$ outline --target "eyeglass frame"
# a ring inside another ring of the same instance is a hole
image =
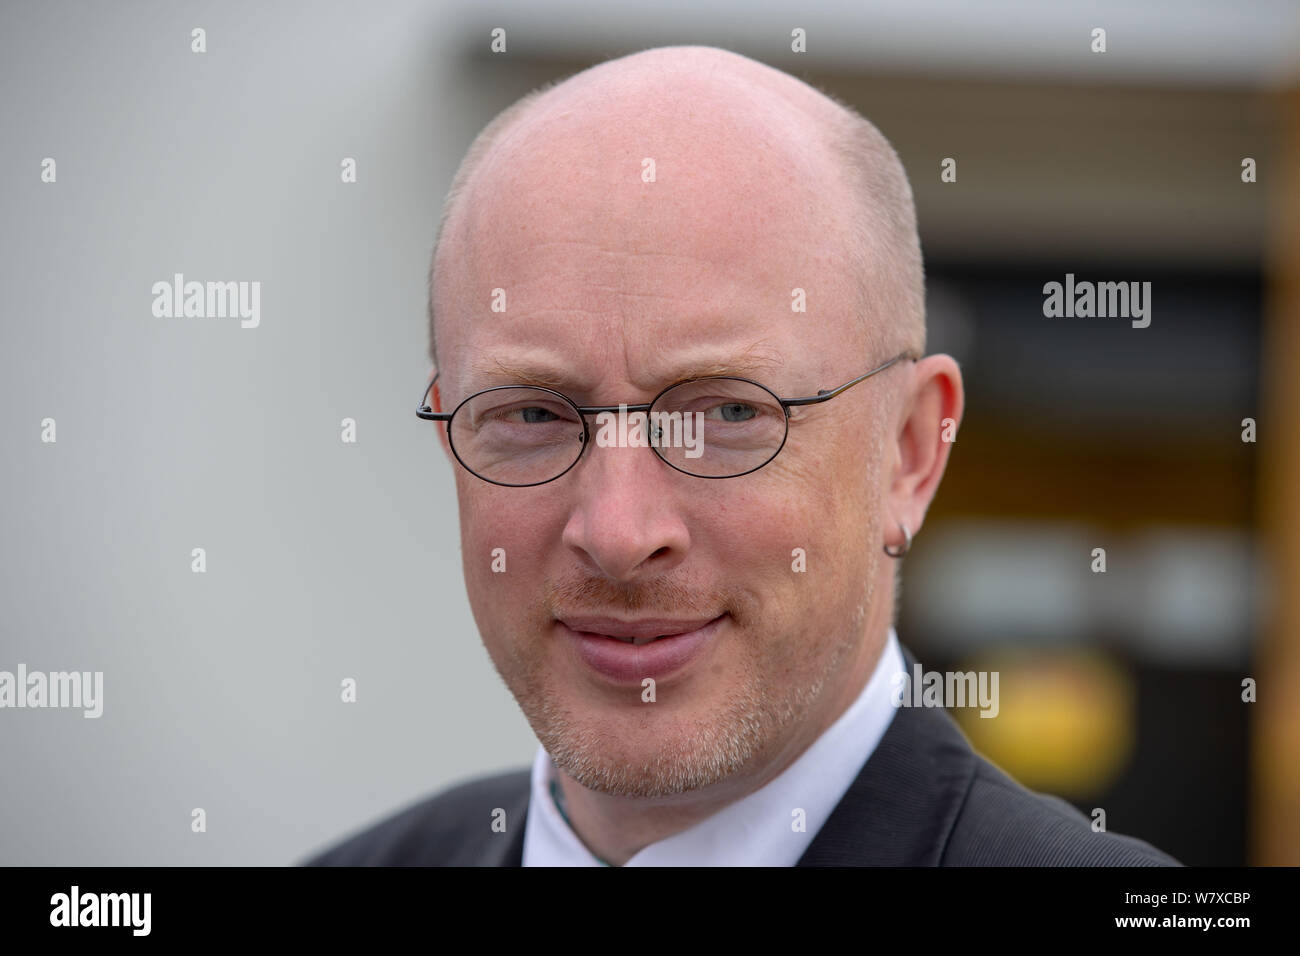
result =
[[[547,387],[517,384],[494,386],[474,392],[462,401],[450,412],[434,412],[427,402],[428,396],[440,376],[437,372],[427,385],[416,413],[420,419],[446,423],[449,445],[459,464],[478,479],[502,487],[536,487],[556,480],[578,465],[590,443],[590,433],[586,416],[595,414],[640,412],[647,414],[664,394],[679,386],[694,382],[716,380],[745,382],[760,388],[772,396],[782,408],[785,418],[785,429],[782,442],[767,460],[751,469],[732,475],[699,475],[680,468],[664,457],[655,445],[650,445],[657,457],[675,470],[692,477],[719,480],[741,477],[763,468],[777,457],[788,439],[790,408],[819,404],[833,399],[852,387],[906,359],[916,362],[921,358],[909,350],[905,350],[882,364],[834,389],[818,391],[815,396],[783,399],[762,383],[738,376],[705,376],[683,380],[666,386],[648,403],[632,405],[580,406],[565,394]],[[578,412],[583,425],[582,448],[571,464],[558,474],[543,481],[524,484],[511,484],[494,481],[481,475],[463,461],[451,440],[450,425],[452,419],[466,403],[480,395],[500,389],[528,388],[553,394]]]

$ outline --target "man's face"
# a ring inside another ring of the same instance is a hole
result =
[[[561,769],[587,788],[618,795],[665,796],[720,783],[764,778],[805,748],[852,699],[871,670],[892,599],[888,570],[882,567],[880,502],[887,427],[895,406],[889,370],[825,404],[792,410],[787,444],[771,464],[743,477],[713,480],[681,474],[644,447],[588,447],[573,470],[537,487],[496,487],[456,467],[465,578],[475,618],[490,656],[542,743]],[[444,242],[446,261],[438,297],[441,408],[448,410],[482,387],[518,383],[524,369],[586,406],[648,403],[661,389],[704,366],[732,367],[785,398],[837,386],[890,356],[868,354],[848,251],[846,192],[815,132],[754,98],[737,109],[735,91],[712,102],[706,92],[688,104],[600,98],[547,104],[498,147],[476,177]],[[595,617],[668,630],[707,624],[703,634],[661,638],[647,649],[592,633]],[[591,665],[595,656],[622,664],[622,677]],[[806,290],[807,312],[791,310],[794,289]],[[506,312],[490,311],[494,289],[505,290]],[[494,548],[505,551],[505,573],[493,572]],[[655,160],[655,182],[644,182],[645,158]],[[643,678],[655,681],[651,703]]]

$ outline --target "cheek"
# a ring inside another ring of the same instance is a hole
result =
[[[525,589],[535,585],[545,566],[547,548],[558,539],[562,525],[548,517],[545,500],[529,489],[495,488],[470,477],[479,487],[458,488],[462,561],[467,590],[476,615],[491,612],[493,608],[509,609],[517,614],[519,601],[525,599]]]
[[[746,514],[741,524],[747,534],[751,525],[767,526],[769,537],[792,541],[790,547],[833,549],[846,542],[860,540],[877,505],[876,477],[869,448],[846,442],[835,445],[818,445],[814,454],[811,437],[804,446],[791,448],[768,467],[772,471],[755,483],[752,492],[741,497]],[[844,555],[833,551],[822,558],[839,561]]]
[[[871,441],[822,444],[820,434],[815,454],[812,436],[785,451],[796,452],[772,462],[773,471],[747,504],[744,519],[732,522],[736,536],[760,545],[772,555],[775,587],[803,607],[807,616],[813,619],[835,610],[839,601],[855,601],[872,567],[867,545],[878,534],[880,498],[879,471]],[[791,568],[794,548],[804,548],[807,570],[800,574]]]
[[[692,530],[693,554],[686,560],[708,580],[748,594],[750,614],[742,623],[752,630],[753,645],[769,647],[763,656],[780,655],[793,634],[801,633],[807,624],[825,612],[827,603],[841,598],[842,578],[860,572],[845,561],[853,532],[844,526],[852,521],[839,496],[826,487],[826,475],[809,473],[805,476],[786,469],[759,478],[760,473],[736,480],[735,490],[712,489],[708,500],[693,502],[685,519]]]

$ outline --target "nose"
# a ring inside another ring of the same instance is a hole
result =
[[[647,447],[601,447],[593,440],[574,469],[566,477],[572,479],[573,506],[562,536],[563,543],[609,579],[623,583],[668,572],[683,561],[690,546],[690,536],[679,506],[682,496],[695,489],[684,489],[682,483],[703,481],[675,471]]]

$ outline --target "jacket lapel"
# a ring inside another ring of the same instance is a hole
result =
[[[976,770],[976,756],[952,718],[941,708],[899,707],[881,741],[796,866],[935,866],[939,863]],[[915,660],[905,653],[909,672]]]
[[[476,865],[498,867],[522,867],[523,846],[530,795],[529,774],[522,774],[522,786],[502,801],[501,806],[506,809],[506,821],[518,821],[508,826],[504,839],[499,835],[492,835],[483,847],[480,862]]]

